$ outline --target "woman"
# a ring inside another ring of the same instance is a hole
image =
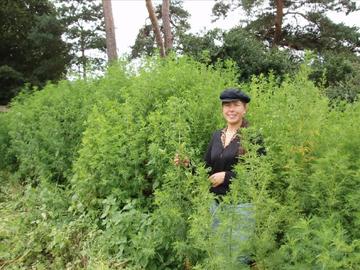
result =
[[[216,131],[213,135],[204,158],[207,167],[211,169],[209,179],[212,186],[210,191],[216,195],[225,195],[229,190],[229,185],[235,175],[232,168],[237,164],[239,156],[244,154],[244,150],[241,146],[240,141],[239,132],[241,128],[247,127],[247,123],[244,117],[247,110],[247,106],[251,98],[241,91],[240,90],[231,88],[223,91],[220,96],[220,99],[222,103],[222,112],[227,125],[224,129]]]
[[[220,100],[222,104],[222,113],[226,123],[226,127],[213,133],[212,138],[209,144],[204,158],[206,167],[210,168],[209,179],[211,183],[210,191],[216,195],[216,200],[210,209],[213,216],[213,228],[217,229],[221,222],[221,216],[225,215],[235,215],[236,224],[232,224],[230,229],[235,240],[232,244],[230,241],[227,250],[222,250],[227,258],[234,251],[237,261],[254,266],[254,262],[248,254],[239,251],[253,232],[255,224],[254,215],[251,203],[235,205],[220,205],[221,197],[229,191],[231,182],[235,176],[234,167],[239,162],[239,157],[245,153],[244,149],[241,145],[241,136],[240,138],[241,129],[247,127],[248,123],[244,118],[250,101],[250,97],[238,89],[231,88],[223,91],[220,96]],[[226,231],[224,237],[226,237]]]
[[[247,127],[247,121],[243,118],[247,110],[247,105],[250,101],[250,97],[238,89],[234,89],[230,88],[223,91],[220,96],[222,107],[223,116],[227,123],[227,127],[214,133],[210,142],[204,158],[206,167],[211,168],[211,171],[209,179],[213,188],[209,190],[217,195],[225,195],[229,189],[229,185],[232,179],[235,175],[232,170],[233,166],[237,163],[239,155],[244,154],[244,151],[240,144],[238,131],[242,128]],[[174,160],[175,165],[182,165],[187,168],[191,162],[187,159],[180,160],[179,154],[176,154]]]
[[[247,122],[244,118],[251,98],[243,92],[235,88],[231,88],[223,91],[220,96],[220,100],[222,104],[222,113],[226,123],[226,127],[213,133],[210,143],[204,157],[206,167],[210,170],[209,175],[209,179],[211,186],[210,191],[216,195],[216,200],[210,210],[213,217],[213,226],[214,230],[218,229],[221,223],[222,216],[229,214],[236,214],[238,222],[232,225],[232,234],[235,239],[235,244],[231,243],[224,249],[219,252],[225,252],[224,256],[226,257],[234,251],[239,254],[234,258],[242,263],[253,265],[250,255],[239,252],[245,242],[250,236],[254,229],[255,222],[253,217],[254,215],[251,203],[235,205],[220,205],[221,197],[229,191],[231,182],[235,176],[234,167],[238,162],[240,156],[246,153],[241,145],[241,136],[240,138],[241,129],[247,127]],[[176,165],[184,165],[186,168],[189,164],[189,159],[180,160],[177,154],[174,160]],[[224,231],[224,239],[229,234]]]

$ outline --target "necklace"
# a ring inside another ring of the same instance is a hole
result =
[[[232,142],[238,135],[238,129],[234,132],[233,133],[228,131],[227,128],[227,127],[222,130],[221,139],[222,143],[224,148]],[[228,139],[230,135],[231,136],[229,141],[226,144],[226,139],[228,136]]]

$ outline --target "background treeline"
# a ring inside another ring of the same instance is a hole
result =
[[[329,16],[330,12],[345,15],[357,12],[359,8],[355,1],[317,0],[303,0],[295,1],[279,0],[275,1],[255,0],[218,0],[214,2],[213,12],[214,20],[228,16],[229,12],[239,12],[239,24],[226,31],[217,29],[195,34],[190,33],[189,14],[183,7],[183,0],[163,0],[161,4],[154,7],[153,18],[158,21],[159,35],[156,39],[153,22],[148,19],[140,30],[128,58],[134,59],[157,54],[163,48],[155,41],[164,39],[167,51],[173,51],[180,55],[189,55],[199,61],[208,65],[231,59],[235,61],[241,74],[238,78],[239,82],[249,81],[252,75],[266,74],[271,71],[282,78],[286,74],[297,71],[302,61],[305,49],[316,52],[316,66],[310,77],[316,84],[324,86],[329,97],[353,101],[359,90],[359,57],[360,35],[358,28],[334,22]],[[106,64],[106,42],[104,12],[104,5],[110,1],[58,0],[2,0],[0,4],[0,105],[5,105],[26,85],[40,89],[49,81],[55,83],[64,78],[74,79],[79,77],[84,78],[102,75]],[[145,0],[144,2],[151,4],[152,0]],[[168,34],[171,42],[167,44]]]
[[[260,269],[358,269],[360,262],[359,230],[360,144],[359,136],[360,108],[358,100],[352,103],[330,100],[324,93],[325,88],[316,86],[309,78],[313,72],[310,66],[312,59],[307,60],[294,75],[278,77],[272,74],[252,77],[251,81],[240,85],[253,97],[247,119],[252,124],[242,135],[247,152],[243,161],[236,167],[237,177],[223,204],[232,204],[251,201],[255,205],[256,225],[255,233],[248,243],[229,252],[237,243],[236,237],[229,234],[229,229],[242,221],[230,212],[221,218],[225,220],[217,231],[211,230],[212,220],[209,210],[213,197],[208,191],[209,185],[202,161],[202,156],[213,131],[224,126],[218,96],[223,87],[238,85],[239,75],[236,63],[229,61],[215,65],[202,64],[187,57],[170,56],[165,59],[155,57],[145,60],[140,68],[135,70],[125,61],[113,65],[102,78],[91,80],[63,81],[58,84],[49,84],[41,91],[21,94],[12,102],[10,112],[0,114],[1,219],[0,228],[0,264],[6,269],[247,269],[238,264],[238,258],[245,250],[253,255]],[[175,152],[191,158],[193,169],[175,167],[172,162]],[[256,153],[258,145],[252,145],[248,139],[260,134],[263,138],[268,155],[259,157]]]

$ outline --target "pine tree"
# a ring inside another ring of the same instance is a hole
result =
[[[105,26],[102,3],[98,1],[74,0],[57,0],[57,3],[61,21],[67,27],[67,31],[65,33],[65,39],[69,44],[71,48],[72,60],[72,69],[75,73],[80,74],[82,78],[87,78],[89,69],[90,70],[96,71],[104,68],[106,47]]]
[[[102,0],[103,6],[105,23],[106,33],[106,46],[108,58],[109,62],[117,59],[116,41],[115,36],[115,30],[112,12],[112,9],[111,0]]]
[[[359,34],[356,28],[348,27],[343,24],[339,24],[335,23],[325,14],[330,11],[342,12],[348,14],[357,10],[356,1],[341,1],[331,0],[327,1],[319,0],[301,0],[297,1],[281,0],[263,1],[265,0],[218,0],[213,9],[213,13],[217,18],[226,17],[229,11],[241,8],[247,13],[248,17],[246,24],[247,30],[255,34],[261,39],[268,42],[272,46],[284,46],[299,50],[308,49],[315,49],[320,51],[330,49],[358,51],[360,46],[359,39]]]

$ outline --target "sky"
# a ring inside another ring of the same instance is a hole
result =
[[[145,0],[111,0],[112,4],[118,53],[120,55],[131,52],[130,46],[134,44],[138,31],[147,21],[148,14],[145,4]],[[215,0],[184,0],[183,8],[191,14],[191,17],[189,21],[191,26],[191,32],[196,33],[217,27],[223,29],[229,29],[239,24],[239,19],[242,15],[239,11],[228,14],[230,15],[224,20],[219,20],[215,23],[212,23],[212,8],[214,4]],[[328,15],[336,22],[342,22],[349,26],[356,26],[360,27],[360,10],[347,16],[344,14],[338,14],[334,12]],[[153,4],[154,6],[162,2],[162,1],[153,0]],[[360,6],[360,0],[358,0],[359,4]]]

